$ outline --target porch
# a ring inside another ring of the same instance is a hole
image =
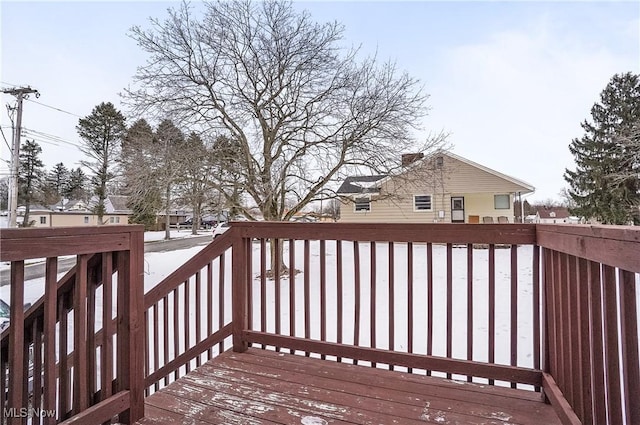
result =
[[[34,408],[55,411],[55,417],[19,416],[16,410],[2,410],[7,423],[98,423],[118,421],[128,423],[218,423],[217,415],[233,418],[231,406],[274,406],[274,396],[290,407],[263,411],[266,416],[237,419],[243,423],[291,423],[290,418],[319,417],[328,422],[387,423],[415,421],[445,423],[444,413],[461,423],[533,423],[640,424],[640,408],[631,395],[640,393],[637,314],[640,273],[640,229],[629,227],[500,224],[492,225],[423,224],[399,225],[320,223],[241,223],[234,226],[146,293],[143,289],[142,228],[138,226],[5,230],[0,236],[2,261],[11,261],[11,305],[23,305],[24,260],[46,257],[45,296],[27,311],[11,309],[11,326],[0,335],[0,403],[9,409]],[[58,256],[78,255],[77,266],[60,278],[56,271]],[[333,406],[351,417],[332,416],[311,406]],[[281,274],[285,266],[300,273]]]

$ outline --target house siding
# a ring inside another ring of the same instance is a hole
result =
[[[354,212],[353,200],[343,200],[341,205],[340,222],[425,223],[442,222],[451,223],[451,196],[461,196],[465,197],[465,222],[469,222],[469,215],[477,215],[482,223],[482,217],[488,216],[497,221],[498,216],[507,216],[510,222],[514,222],[513,193],[518,191],[529,192],[526,188],[489,172],[445,155],[442,167],[435,167],[432,162],[425,161],[415,168],[410,168],[402,175],[390,178],[381,185],[380,195],[372,195],[371,212]],[[431,211],[414,211],[413,195],[431,194],[433,207]],[[509,195],[509,209],[494,209],[494,195],[505,195]],[[439,211],[445,212],[443,218],[438,215]]]

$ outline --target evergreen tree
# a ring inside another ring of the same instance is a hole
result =
[[[105,209],[104,202],[107,195],[107,184],[114,176],[114,170],[119,151],[121,139],[126,129],[124,116],[110,103],[103,102],[95,107],[90,115],[80,119],[76,128],[84,144],[82,151],[91,159],[87,161],[82,161],[82,165],[90,169],[93,173],[91,182],[94,194],[99,198],[94,211],[98,216],[98,221],[101,225]]]
[[[1,179],[0,182],[0,211],[4,211],[8,210],[8,203],[9,187],[7,179]]]
[[[69,174],[69,178],[63,189],[63,196],[68,199],[81,200],[87,201],[88,196],[86,187],[87,183],[87,178],[85,174],[82,169],[78,167],[79,168],[70,170]]]
[[[20,165],[18,179],[19,188],[18,189],[18,203],[23,203],[25,206],[25,212],[22,226],[27,227],[31,225],[29,218],[30,208],[31,203],[37,199],[38,195],[37,191],[43,175],[43,169],[44,165],[40,157],[43,149],[34,141],[27,140],[21,145],[20,158]]]
[[[43,199],[46,204],[54,204],[58,202],[63,198],[65,187],[68,183],[69,177],[69,171],[63,163],[57,163],[54,167],[47,175],[44,182],[42,191],[43,193]]]
[[[625,224],[632,221],[640,225],[638,209],[640,205],[640,179],[638,171],[640,164],[638,141],[639,134],[637,130],[640,123],[640,76],[631,73],[615,74],[600,96],[600,102],[594,104],[591,110],[592,122],[584,121],[581,125],[585,133],[582,138],[573,140],[569,148],[574,157],[577,166],[575,171],[565,170],[565,178],[570,186],[568,193],[575,206],[571,210],[572,214],[588,218],[594,218],[606,224]]]

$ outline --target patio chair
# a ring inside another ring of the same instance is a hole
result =
[[[491,216],[484,216],[483,219],[483,223],[486,224],[493,224],[494,222],[493,217]]]

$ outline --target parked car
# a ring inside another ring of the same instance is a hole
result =
[[[209,228],[214,226],[217,225],[217,220],[214,219],[209,216],[203,216],[200,220],[200,227]],[[182,222],[179,223],[180,226],[192,226],[193,224],[193,218],[191,217],[186,220]]]
[[[230,224],[227,222],[221,222],[216,225],[213,230],[213,239],[214,239],[221,235],[225,232],[230,228]]]
[[[10,317],[10,310],[9,305],[4,302],[4,301],[0,299],[0,332],[5,329],[9,325]]]
[[[0,298],[0,332],[9,326],[10,320],[10,306]],[[25,303],[23,308],[26,310],[31,307],[31,303]]]

